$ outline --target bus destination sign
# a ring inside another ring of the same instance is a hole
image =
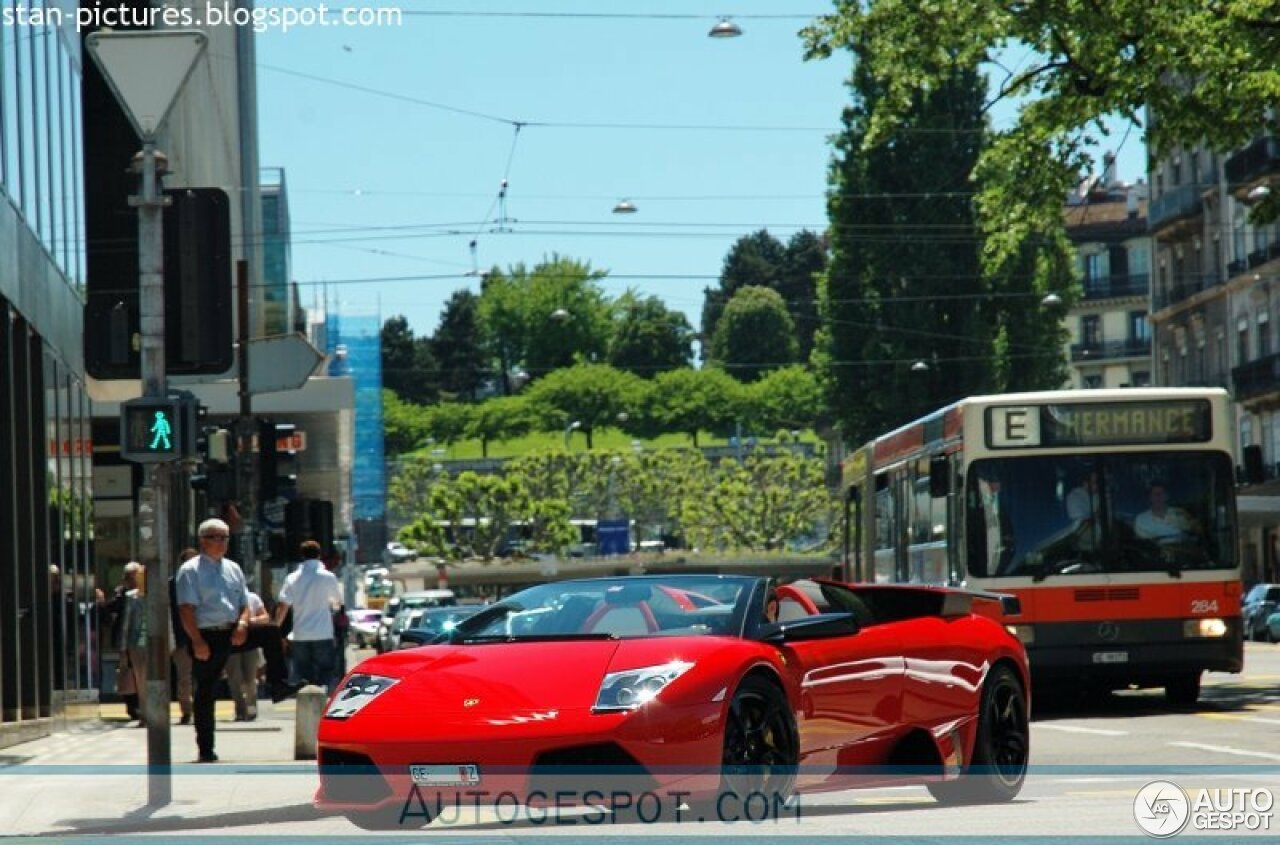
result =
[[[987,443],[989,448],[1040,448],[1188,443],[1208,442],[1212,435],[1210,402],[1198,399],[1097,404],[1081,403],[993,407],[987,409]]]

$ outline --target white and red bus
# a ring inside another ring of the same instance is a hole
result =
[[[1067,390],[966,398],[865,444],[844,462],[842,478],[847,504],[845,564],[849,580],[953,584],[1018,596],[1021,613],[1005,619],[1026,646],[1036,684],[1071,683],[1080,689],[1107,690],[1131,686],[1163,687],[1171,703],[1192,703],[1198,698],[1202,671],[1238,672],[1242,669],[1241,583],[1234,487],[1233,436],[1225,391],[1214,389]]]

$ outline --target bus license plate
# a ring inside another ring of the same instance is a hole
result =
[[[1106,652],[1094,652],[1092,658],[1094,663],[1102,663],[1106,664],[1121,663],[1128,663],[1128,653],[1125,651],[1108,651]]]

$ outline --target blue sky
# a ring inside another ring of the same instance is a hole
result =
[[[829,142],[847,98],[848,56],[805,63],[797,30],[830,6],[825,0],[652,0],[648,2],[573,0],[366,0],[362,3],[437,14],[408,15],[394,28],[313,27],[257,36],[261,163],[286,170],[294,234],[293,273],[308,307],[324,282],[329,298],[349,313],[405,314],[417,335],[432,333],[448,295],[461,286],[479,290],[474,271],[537,261],[556,252],[610,272],[604,288],[612,296],[630,288],[657,295],[698,325],[704,287],[715,284],[726,252],[737,238],[764,227],[784,240],[800,228],[823,228]],[[1135,131],[1120,154],[1120,176],[1132,180],[1142,176],[1142,147]],[[745,33],[737,39],[711,39],[706,33],[721,15],[731,15]],[[611,213],[623,197],[639,208],[632,216]],[[504,176],[509,181],[504,205],[497,199]]]

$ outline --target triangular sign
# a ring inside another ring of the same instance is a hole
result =
[[[207,38],[203,32],[191,30],[160,30],[141,32],[95,32],[86,38],[86,45],[137,132],[145,140],[151,139],[160,131],[177,96],[206,46]]]

